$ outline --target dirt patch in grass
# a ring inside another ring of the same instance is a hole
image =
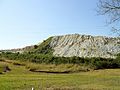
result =
[[[25,64],[17,62],[13,62],[13,65],[20,66],[25,66]]]
[[[2,74],[6,72],[11,71],[11,70],[7,65],[1,64],[0,65],[0,74]]]
[[[60,74],[66,74],[71,72],[69,71],[60,71],[62,72],[58,71],[45,71],[39,70],[31,69],[28,71],[34,72],[47,73]]]

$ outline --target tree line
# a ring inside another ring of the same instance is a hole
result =
[[[27,61],[36,63],[40,63],[41,65],[41,63],[50,64],[57,64],[55,65],[62,64],[77,64],[89,66],[91,68],[97,69],[112,68],[120,68],[120,54],[117,55],[117,58],[113,59],[114,58],[105,58],[95,57],[89,58],[73,56],[74,57],[56,57],[52,55],[48,54],[36,54],[22,53],[24,54],[17,53],[5,52],[7,53],[2,53],[0,54],[0,58],[3,58],[13,60]]]

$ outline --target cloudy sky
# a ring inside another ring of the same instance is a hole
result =
[[[0,49],[5,49],[23,47],[29,45],[31,45],[36,44],[49,37],[49,36],[60,35],[68,34],[72,34],[76,33],[81,34],[98,35],[111,36],[110,33],[110,27],[105,24],[106,21],[104,17],[102,16],[98,16],[96,12],[96,3],[99,1],[97,0],[0,0]]]

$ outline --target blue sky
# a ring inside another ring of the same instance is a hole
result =
[[[56,35],[71,34],[77,33],[82,34],[96,35],[100,35],[109,36],[110,30],[111,29],[107,26],[105,26],[105,20],[103,16],[98,16],[95,9],[96,9],[96,4],[98,0],[0,0],[0,45],[0,49],[5,49],[23,47],[29,45],[37,44],[38,43],[47,38],[50,36]]]

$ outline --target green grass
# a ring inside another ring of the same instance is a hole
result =
[[[112,69],[98,70],[86,72],[73,73],[65,74],[52,74],[35,72],[31,72],[23,65],[27,62],[22,63],[22,65],[16,64],[14,64],[13,60],[12,62],[8,60],[7,62],[0,62],[0,64],[7,64],[11,70],[11,71],[4,73],[5,74],[0,74],[0,90],[31,90],[32,86],[33,88],[34,86],[35,90],[120,90],[120,69]],[[16,61],[15,63],[21,63]]]
[[[36,48],[29,50],[27,52],[34,53],[34,54],[49,54],[52,55],[53,51],[52,48],[50,47],[50,43],[53,37],[50,37],[47,40],[44,40],[41,44],[37,45],[34,46]],[[36,46],[36,47],[35,46]]]

